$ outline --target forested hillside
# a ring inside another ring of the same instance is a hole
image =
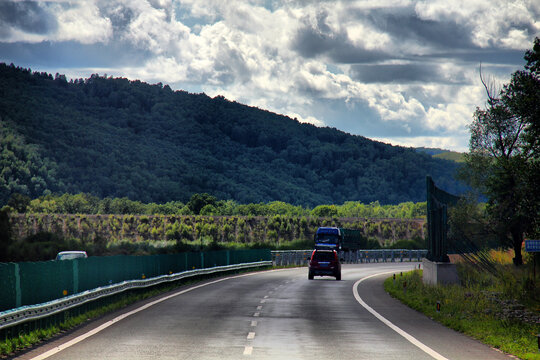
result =
[[[281,201],[302,205],[332,204],[353,200],[367,203],[378,201],[382,204],[425,201],[425,175],[432,174],[438,186],[455,193],[464,189],[452,179],[457,163],[438,159],[411,149],[391,146],[329,128],[320,128],[266,111],[216,97],[171,90],[169,86],[93,75],[89,78],[66,81],[65,76],[40,73],[0,63],[0,204],[5,204],[13,193],[21,193],[34,198],[51,193],[88,193],[100,197],[124,197],[145,202],[187,201],[193,193],[208,193],[220,199],[232,199],[242,203]]]

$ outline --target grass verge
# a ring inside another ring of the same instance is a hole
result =
[[[496,282],[489,282],[484,278],[481,282],[470,281],[465,285],[429,286],[422,284],[422,270],[415,270],[402,275],[396,275],[395,282],[392,277],[385,280],[384,285],[386,291],[392,296],[410,307],[451,328],[477,339],[482,342],[500,350],[526,360],[540,360],[540,355],[537,342],[537,336],[540,332],[538,322],[538,304],[530,301],[527,304],[533,308],[527,308],[514,299],[507,298],[505,293]],[[440,303],[440,311],[437,311],[437,303]],[[406,282],[406,291],[404,291],[404,282]]]

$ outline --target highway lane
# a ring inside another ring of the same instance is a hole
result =
[[[452,330],[447,329],[391,298],[384,292],[381,284],[386,275],[366,278],[371,275],[392,271],[406,271],[413,268],[417,263],[380,263],[374,264],[343,265],[341,282],[329,277],[317,277],[311,281],[307,279],[307,268],[286,269],[239,275],[208,281],[199,285],[179,289],[169,298],[117,321],[107,322],[122,314],[117,313],[97,323],[89,324],[66,339],[61,339],[25,355],[20,359],[31,359],[48,350],[53,352],[48,359],[301,359],[506,359],[510,358]],[[64,342],[84,335],[101,324],[107,325],[102,330],[58,352],[54,352]],[[407,335],[411,336],[417,343],[412,342],[373,314],[378,314]],[[359,303],[354,295],[353,288],[359,279],[366,279],[357,285],[358,295],[371,312]],[[137,309],[137,305],[125,310],[124,314]]]

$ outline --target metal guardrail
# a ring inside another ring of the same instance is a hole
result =
[[[343,263],[361,263],[384,262],[388,262],[419,261],[427,255],[427,250],[388,249],[377,249],[375,250],[361,250],[344,252],[340,252],[340,258]],[[288,250],[283,251],[271,251],[273,266],[307,265],[313,250]]]
[[[271,251],[273,265],[276,266],[303,265],[307,265],[307,260],[308,262],[314,249],[309,250],[293,250],[275,251]]]
[[[262,261],[258,262],[238,264],[232,265],[201,269],[182,272],[169,275],[163,275],[147,279],[125,281],[120,283],[101,287],[76,294],[59,299],[40,304],[20,307],[15,309],[0,312],[0,330],[2,330],[29,321],[42,319],[98,299],[108,296],[118,294],[127,290],[141,288],[145,288],[167,282],[171,282],[195,276],[204,275],[220,272],[231,271],[266,266],[272,266],[272,261]]]

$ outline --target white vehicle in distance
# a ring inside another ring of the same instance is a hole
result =
[[[62,251],[57,254],[56,259],[57,260],[70,260],[80,258],[87,258],[88,256],[86,252],[87,251]]]

